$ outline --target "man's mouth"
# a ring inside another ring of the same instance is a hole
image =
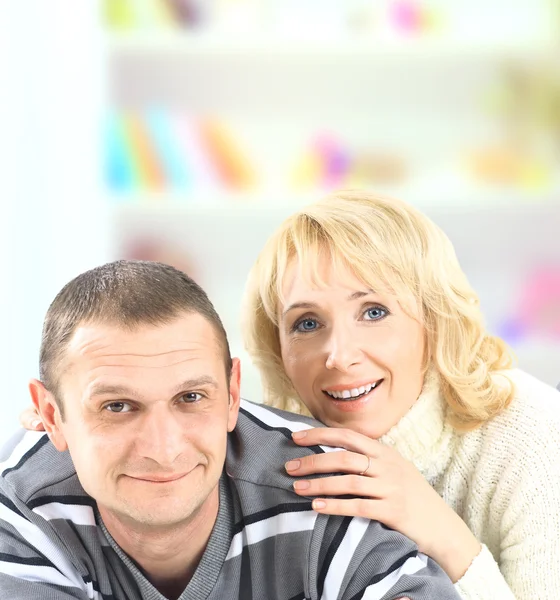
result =
[[[171,482],[176,481],[183,478],[187,473],[176,473],[178,474],[160,475],[150,475],[134,476],[134,478],[143,481],[153,483],[167,483]]]

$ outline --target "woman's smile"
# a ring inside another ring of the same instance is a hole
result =
[[[377,391],[383,382],[383,379],[379,379],[365,385],[355,386],[351,387],[337,386],[323,390],[323,394],[328,400],[332,406],[339,410],[346,412],[360,411],[371,401],[375,399],[377,395]]]

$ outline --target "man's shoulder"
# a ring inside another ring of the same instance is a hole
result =
[[[260,403],[258,403],[243,399],[240,405],[240,419],[246,418],[261,427],[270,430],[283,430],[284,436],[287,432],[290,436],[292,432],[308,429],[315,427],[325,427],[320,421],[310,417],[286,411]]]
[[[105,570],[103,559],[102,542],[97,533],[94,502],[81,487],[68,453],[57,451],[45,433],[27,432],[13,438],[4,448],[3,461],[0,465],[0,553],[4,558],[0,572],[0,587],[10,585],[12,598],[46,597],[49,590],[64,587],[68,597],[85,598],[91,586],[99,585],[99,574]]]
[[[302,447],[294,443],[292,439],[293,432],[323,425],[310,418],[244,400],[242,400],[236,427],[229,437],[226,465],[226,470],[231,477],[260,485],[266,485],[278,488],[292,489],[293,478],[287,476],[284,467],[285,462],[307,455],[321,453],[331,450],[322,446]]]
[[[73,464],[68,452],[59,452],[51,443],[46,433],[28,431],[16,433],[0,450],[0,456],[4,459],[0,464],[0,486],[5,494],[16,497],[24,504],[36,504],[38,498],[51,496],[59,498],[66,495],[76,496],[85,494],[79,484]]]

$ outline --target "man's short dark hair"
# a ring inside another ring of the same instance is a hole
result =
[[[62,415],[63,407],[58,392],[59,380],[57,370],[65,350],[76,329],[81,325],[88,323],[108,324],[131,330],[142,325],[162,325],[170,322],[183,313],[198,313],[212,325],[223,351],[227,378],[231,376],[232,362],[226,333],[220,318],[204,290],[186,274],[166,264],[144,261],[119,260],[97,267],[79,275],[64,286],[50,305],[44,321],[40,352],[40,377],[46,388],[54,394]]]

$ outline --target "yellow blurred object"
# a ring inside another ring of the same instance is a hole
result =
[[[518,149],[518,152],[545,157],[549,161],[558,161],[560,146],[560,73],[558,69],[556,56],[555,58],[540,61],[538,66],[532,65],[507,64],[499,87],[492,89],[488,96],[488,107],[501,118],[504,130],[503,135],[505,145]]]
[[[486,182],[511,184],[515,182],[522,165],[522,157],[516,152],[504,147],[495,147],[482,149],[474,152],[469,156],[468,161],[469,169],[476,178]]]
[[[296,190],[303,190],[312,188],[317,186],[322,179],[322,166],[320,157],[315,153],[310,152],[303,156],[303,157],[294,169],[291,179],[292,184]]]
[[[148,29],[168,28],[178,25],[178,19],[172,4],[170,0],[105,0],[104,7],[105,19],[110,28],[119,29],[129,29],[133,28]]]
[[[138,0],[141,2],[145,2],[149,1],[151,5],[151,12],[156,26],[173,27],[178,25],[178,19],[173,8],[171,0]]]
[[[374,184],[390,184],[401,183],[406,177],[406,166],[404,161],[400,156],[389,154],[383,154],[365,153],[356,157],[351,166],[349,176],[348,185],[355,186]]]
[[[532,191],[540,191],[549,187],[551,183],[551,172],[544,164],[534,161],[523,165],[519,175],[519,182],[522,188]]]
[[[535,157],[504,146],[498,146],[478,150],[471,153],[467,160],[468,170],[478,180],[486,183],[518,186],[520,188],[533,191],[546,189],[551,184],[551,173],[545,162]]]
[[[423,32],[434,33],[441,31],[443,28],[444,21],[441,13],[433,9],[425,8],[420,14],[420,27]]]
[[[104,17],[110,28],[119,29],[126,29],[134,27],[135,23],[134,14],[130,0],[105,0],[103,4],[104,10]]]

